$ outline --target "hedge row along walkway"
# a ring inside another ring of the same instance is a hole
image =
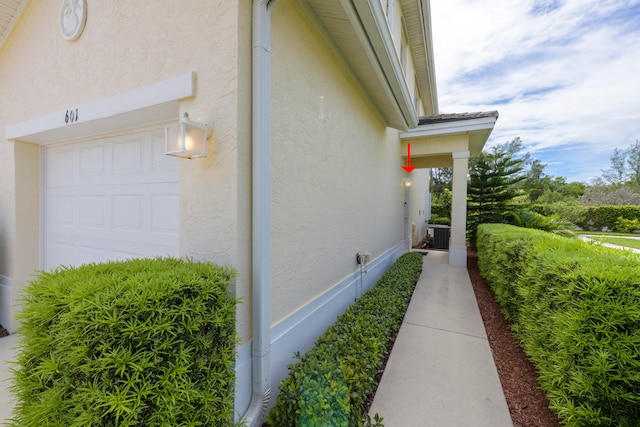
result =
[[[467,271],[464,267],[448,266],[448,252],[431,251],[424,258],[423,271],[415,290],[374,400],[370,413],[383,415],[385,427],[428,426],[444,427],[453,426],[501,427],[512,426],[511,420]],[[7,359],[11,359],[15,336],[0,339],[0,348],[7,350]],[[8,383],[0,384],[1,401],[6,402]],[[5,413],[0,410],[0,421],[9,416],[10,404]]]
[[[483,427],[512,427],[512,422],[466,267],[448,266],[448,252],[430,251],[424,258],[423,270],[387,364],[369,414],[383,415],[385,427],[425,426],[450,427],[468,426]]]

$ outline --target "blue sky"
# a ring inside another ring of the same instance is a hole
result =
[[[626,148],[640,138],[640,0],[431,0],[435,62],[440,108],[441,113],[453,113],[498,110],[500,115],[488,144],[505,143],[519,136],[531,155],[546,164],[545,173],[573,181],[589,182],[610,166],[610,158],[614,148]]]

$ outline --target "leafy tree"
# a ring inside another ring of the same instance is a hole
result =
[[[451,191],[452,183],[452,167],[446,167],[444,168],[432,168],[430,172],[430,191],[432,195],[431,212],[434,219],[438,217],[451,218],[451,205],[452,195]]]
[[[443,193],[445,189],[451,190],[452,180],[452,167],[445,167],[443,168],[432,168],[430,172],[430,191],[434,194],[439,194]]]
[[[592,185],[586,189],[585,193],[580,197],[579,202],[582,205],[590,206],[611,205],[640,205],[640,194],[633,191],[627,187],[615,187],[604,185]]]
[[[519,138],[508,144],[504,144],[493,147],[490,152],[482,152],[477,158],[471,159],[471,171],[468,188],[468,228],[471,245],[475,247],[475,241],[477,226],[482,223],[510,223],[513,219],[513,200],[519,193],[516,184],[527,177],[522,174],[525,159],[515,157],[515,151],[509,150],[519,142]]]
[[[610,169],[602,170],[602,175],[605,181],[606,182],[612,185],[620,185],[624,183],[627,174],[626,169],[627,151],[615,148],[613,154],[610,159],[611,163]]]
[[[544,194],[546,190],[549,190],[549,182],[551,178],[550,176],[544,173],[545,164],[536,159],[533,159],[530,164],[530,168],[526,173],[526,177],[522,180],[521,187],[528,196],[531,202],[535,202]]]
[[[577,201],[577,199],[583,195],[587,188],[586,184],[582,182],[572,182],[566,183],[566,179],[558,177],[554,179],[559,181],[559,191],[572,201]]]
[[[637,188],[640,188],[640,140],[636,140],[635,144],[634,144],[626,150],[627,156],[628,177],[632,185]]]
[[[511,157],[516,157],[520,158],[523,162],[525,164],[533,162],[529,153],[521,154],[524,149],[524,145],[520,137],[517,137],[512,140],[508,142],[502,144],[498,144],[494,147],[494,151],[503,152]]]
[[[615,186],[628,185],[636,189],[640,189],[640,140],[636,140],[635,143],[624,149],[615,148],[613,154],[610,158],[611,163],[611,167],[602,171],[602,178],[594,180],[594,185],[602,185],[602,184]]]
[[[565,178],[561,177],[556,177],[546,176],[538,182],[538,186],[529,187],[531,180],[528,176],[525,181],[526,185],[524,185],[525,191],[529,191],[530,201],[539,204],[547,204],[561,202],[572,204],[577,204],[578,198],[582,196],[586,189],[586,184],[579,182],[573,182],[567,183]],[[537,198],[533,196],[540,194]]]
[[[446,187],[443,192],[439,194],[433,194],[432,196],[431,209],[432,217],[434,220],[439,217],[450,218],[451,216],[452,192]]]
[[[610,158],[611,163],[611,167],[602,171],[602,176],[594,179],[590,186],[579,200],[579,204],[592,206],[603,205],[621,205],[640,204],[640,140],[636,140],[636,142],[625,149],[615,148],[613,154]]]

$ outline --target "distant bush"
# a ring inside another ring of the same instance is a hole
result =
[[[640,230],[640,222],[638,219],[628,220],[622,217],[619,217],[616,222],[614,229],[619,232],[624,233],[631,233],[635,231]]]
[[[617,230],[616,225],[618,218],[622,218],[626,220],[640,220],[640,206],[634,205],[621,205],[611,206],[607,205],[599,206],[585,206],[561,204],[547,205],[549,206],[536,205],[532,208],[537,212],[546,215],[556,214],[560,217],[574,224],[583,230],[600,231],[604,229]]]
[[[268,423],[275,427],[285,426],[290,427],[351,427],[369,425],[381,426],[381,418],[374,417],[374,421],[363,419],[362,408],[375,383],[375,377],[383,361],[393,335],[399,328],[421,271],[423,259],[418,253],[407,253],[398,259],[392,267],[373,288],[367,291],[322,335],[318,338],[313,348],[304,355],[295,354],[300,361],[289,366],[289,376],[281,381],[276,404],[267,417]]]
[[[452,192],[447,187],[441,191],[443,192],[436,193],[432,193],[431,212],[432,216],[439,217],[449,217],[451,214]]]
[[[541,387],[546,391],[551,406],[566,426],[640,426],[640,289],[640,257],[635,255],[544,232],[505,225],[480,225],[478,232],[478,255],[482,275],[487,279],[524,350],[537,367]]]
[[[554,214],[547,216],[538,213],[532,210],[522,210],[513,214],[514,221],[514,225],[521,227],[535,229],[552,232],[559,234],[570,235],[572,234],[570,230],[576,226],[558,216],[560,215]]]
[[[439,225],[451,225],[451,219],[448,217],[432,217],[432,218],[429,222],[430,224]]]
[[[13,387],[18,400],[11,425],[18,427],[65,426],[129,426],[232,425],[234,405],[235,315],[236,302],[227,292],[229,281],[235,274],[233,270],[208,264],[159,258],[86,265],[76,268],[60,268],[51,273],[41,273],[37,279],[27,286],[19,332],[22,336]]]
[[[587,207],[585,213],[586,217],[583,223],[579,225],[586,230],[601,230],[606,228],[611,230],[615,229],[616,223],[620,217],[629,220],[640,219],[640,206],[632,205],[627,205],[623,206],[599,206]]]

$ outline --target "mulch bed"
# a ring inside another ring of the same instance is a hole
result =
[[[507,322],[504,317],[492,291],[485,280],[481,277],[478,265],[476,252],[468,250],[467,267],[487,334],[491,349],[514,426],[519,427],[551,427],[560,426],[557,415],[548,408],[549,402],[544,392],[540,388],[537,378],[537,372],[534,366],[529,360],[512,335]]]
[[[528,359],[513,337],[494,295],[486,282],[480,275],[477,260],[477,255],[474,251],[468,250],[467,266],[469,274],[484,324],[502,386],[512,419],[514,427],[560,427],[557,416],[548,407],[549,403],[544,392],[540,389],[535,367]],[[375,390],[370,396],[365,409],[366,414],[375,394]],[[0,338],[9,335],[6,329],[0,326]],[[378,382],[384,370],[384,365],[377,375]]]
[[[544,392],[540,387],[537,378],[537,372],[533,364],[529,360],[512,335],[508,324],[502,313],[501,309],[485,279],[481,277],[477,261],[477,252],[468,249],[467,267],[488,338],[514,427],[561,427],[556,414],[549,409],[549,402]],[[387,355],[376,379],[379,382],[387,362],[395,337],[391,344]],[[375,395],[375,389],[365,405],[364,412],[368,411]]]

